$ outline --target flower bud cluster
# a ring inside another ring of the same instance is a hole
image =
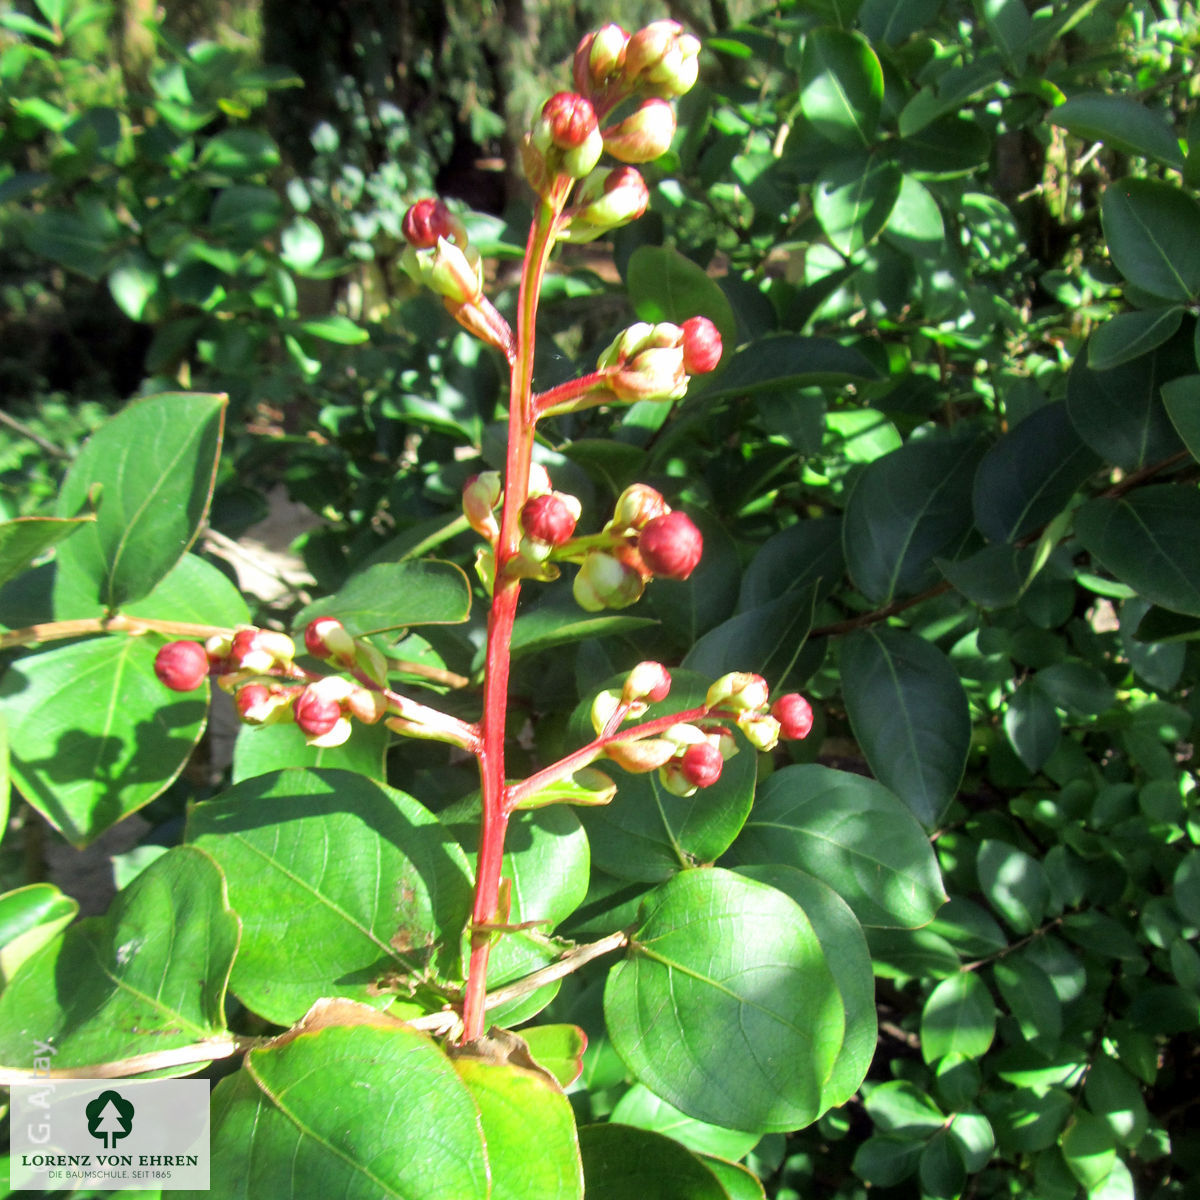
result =
[[[671,726],[657,736],[609,743],[605,748],[605,755],[628,772],[641,773],[657,770],[661,785],[671,794],[686,797],[717,782],[721,775],[724,762],[738,751],[730,730],[720,725],[704,727],[686,721]]]
[[[769,686],[760,675],[736,672],[725,675],[713,683],[706,694],[705,709],[733,717],[739,729],[758,750],[767,751],[773,749],[781,738],[788,740],[800,740],[807,736],[813,725],[813,714],[809,702],[797,693],[786,693],[769,706]]]
[[[573,62],[573,76],[577,92],[591,100],[599,112],[606,112],[634,92],[666,99],[682,96],[694,85],[698,72],[699,40],[685,33],[679,22],[665,19],[653,22],[631,36],[618,25],[610,24],[584,36],[577,47]]]
[[[604,528],[607,544],[590,550],[584,558],[573,585],[575,600],[587,611],[626,607],[640,599],[647,582],[654,577],[682,580],[688,578],[700,560],[704,541],[699,530],[686,514],[671,510],[659,492],[645,484],[635,484],[623,491],[616,504],[613,518]]]
[[[681,325],[665,322],[654,324],[639,322],[627,328],[602,352],[597,362],[598,372],[616,400],[624,402],[677,400],[686,394],[692,374],[711,372],[718,364],[722,354],[722,340],[716,326],[706,317],[699,316],[688,319]]]

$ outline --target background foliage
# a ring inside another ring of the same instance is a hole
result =
[[[627,321],[708,313],[737,350],[683,405],[563,417],[537,453],[598,526],[622,486],[643,479],[691,512],[706,534],[705,562],[688,583],[655,583],[641,608],[596,622],[570,607],[567,582],[540,591],[520,616],[512,705],[529,720],[509,773],[530,771],[579,743],[579,704],[642,657],[707,677],[746,668],[812,696],[820,724],[810,739],[673,826],[640,776],[608,807],[529,818],[521,901],[580,941],[635,924],[653,942],[718,895],[741,914],[747,955],[803,955],[771,940],[780,891],[802,907],[818,942],[864,928],[875,1002],[829,978],[865,1043],[845,1052],[875,1058],[853,1095],[763,1094],[737,1062],[744,1095],[708,1114],[656,1073],[655,1030],[632,1030],[622,994],[653,961],[599,962],[503,1020],[514,1026],[540,1009],[589,1033],[581,1083],[571,1092],[590,1197],[631,1195],[614,1161],[666,1164],[640,1194],[755,1196],[907,1196],[1170,1197],[1195,1188],[1200,1000],[1200,832],[1194,788],[1200,525],[1200,219],[1195,70],[1200,16],[1182,0],[815,0],[680,11],[705,43],[701,84],[684,102],[674,151],[651,169],[652,212],[604,248],[567,251],[547,287],[538,386],[575,375]],[[307,4],[264,5],[256,20],[184,5],[158,26],[138,7],[41,0],[0,12],[0,262],[2,269],[0,620],[9,629],[103,612],[292,628],[327,610],[449,674],[443,705],[474,716],[483,606],[465,612],[463,576],[413,576],[419,553],[468,567],[474,547],[457,516],[462,480],[502,461],[502,370],[397,271],[398,223],[409,200],[435,186],[457,198],[495,264],[494,300],[509,311],[530,201],[504,164],[532,105],[587,27],[661,15],[648,6],[447,5],[439,18],[367,4],[315,21]],[[407,999],[369,994],[332,880],[312,924],[292,932],[287,901],[244,863],[266,805],[291,804],[298,832],[331,767],[357,772],[337,831],[321,818],[294,853],[404,846],[388,877],[409,879],[410,904],[443,929],[465,914],[474,770],[421,743],[387,744],[371,729],[320,759],[286,728],[239,733],[231,765],[184,768],[205,731],[202,704],[164,696],[149,670],[156,645],[117,634],[5,653],[0,700],[12,756],[13,820],[1,850],[0,1059],[21,1066],[32,1020],[54,1022],[52,971],[74,961],[104,1019],[60,1029],[79,1063],[121,1053],[103,1032],[131,1019],[81,964],[171,903],[187,903],[206,985],[162,1018],[191,1040],[289,1025],[330,988],[405,1015]],[[380,1084],[417,1067],[427,1044],[331,1021],[301,1041],[254,1050],[213,1111],[231,1173],[260,1102],[249,1081],[300,1077],[319,1042],[377,1038]],[[213,549],[251,525],[279,483],[318,520],[296,544],[314,583],[269,604],[238,592]],[[137,808],[153,826],[107,916],[69,925],[74,903],[41,876],[37,836],[83,843]],[[121,489],[173,488],[122,558],[107,542]],[[485,1066],[438,1063],[446,1111],[488,1094]],[[560,1097],[534,1076],[504,1083],[561,1135]],[[477,1195],[485,1150],[468,1139],[446,1152],[462,1195]],[[865,841],[899,855],[880,895],[849,848]],[[143,394],[192,391],[189,419],[163,423]],[[504,941],[512,978],[549,957],[533,937]],[[149,479],[113,470],[112,450],[132,446]],[[524,1181],[522,1194],[570,1194],[568,1181]],[[266,1122],[262,1135],[283,1156],[295,1134]],[[385,810],[412,823],[387,843]],[[169,958],[137,961],[169,984]]]

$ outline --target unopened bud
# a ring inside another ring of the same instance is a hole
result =
[[[530,497],[521,510],[520,519],[523,530],[531,539],[553,546],[561,546],[572,537],[581,511],[580,503],[575,497],[556,492],[549,492]]]
[[[644,773],[661,768],[678,754],[678,748],[670,741],[659,738],[645,738],[626,742],[612,742],[604,748],[606,756],[629,773]]]
[[[195,690],[200,687],[209,674],[211,664],[205,647],[194,641],[175,641],[162,646],[156,654],[154,665],[155,674],[162,683],[173,691],[185,692]]]
[[[701,46],[697,39],[685,33],[677,21],[663,19],[652,23],[634,34],[627,43],[624,70],[625,77],[634,85],[646,91],[668,98],[685,94],[694,84],[698,74],[698,54]]]
[[[625,680],[621,698],[624,703],[629,704],[640,702],[656,703],[666,698],[669,693],[671,685],[671,676],[665,667],[660,663],[652,661],[644,661],[635,666]]]
[[[290,663],[295,655],[295,645],[288,636],[274,631],[250,628],[238,630],[233,637],[226,660],[227,666],[236,671],[267,672],[279,665]]]
[[[634,167],[624,166],[594,172],[585,179],[577,194],[575,205],[569,212],[569,220],[561,236],[562,240],[574,243],[586,242],[643,216],[649,202],[649,191],[641,174]]]
[[[679,765],[680,772],[687,781],[698,788],[706,788],[717,782],[722,772],[724,759],[719,749],[709,741],[690,745],[682,756]]]
[[[323,693],[313,684],[303,690],[294,702],[294,715],[296,723],[307,737],[320,737],[331,732],[343,717],[341,702]]]
[[[417,249],[429,249],[435,247],[439,238],[443,238],[461,247],[465,246],[468,240],[465,225],[453,215],[441,200],[426,197],[410,207],[403,220],[402,233],[409,245]]]
[[[382,694],[361,687],[353,690],[345,699],[345,708],[357,719],[368,725],[377,723],[388,711],[388,702]]]
[[[339,620],[328,617],[319,617],[309,622],[304,632],[304,642],[307,652],[311,655],[322,660],[332,658],[348,664],[353,662],[355,654],[355,642]]]
[[[241,719],[244,723],[255,726],[273,724],[282,720],[288,715],[295,691],[291,689],[272,687],[263,684],[252,683],[240,687],[235,694],[235,704]]]
[[[586,556],[573,582],[573,593],[576,601],[585,611],[596,612],[608,608],[624,608],[636,602],[644,592],[644,579],[635,568],[602,551],[593,551]]]
[[[715,369],[721,360],[723,349],[721,336],[713,322],[706,317],[697,316],[684,321],[681,327],[683,332],[683,357],[684,369],[689,375],[708,373]]]
[[[648,485],[637,483],[628,487],[622,492],[615,505],[611,528],[615,530],[641,530],[653,519],[663,516],[671,511],[660,492]]]
[[[653,98],[644,101],[637,110],[620,122],[602,131],[604,150],[623,163],[645,163],[661,157],[670,147],[676,131],[675,112],[666,100]]]
[[[764,752],[772,750],[777,745],[780,734],[780,723],[774,716],[753,710],[738,713],[736,720],[738,727],[755,748]]]
[[[573,75],[577,91],[589,97],[603,90],[610,81],[619,75],[624,65],[625,49],[629,39],[628,33],[618,25],[610,23],[587,35],[580,41],[573,62]]]
[[[808,736],[813,726],[813,710],[807,699],[797,693],[790,693],[779,697],[771,707],[771,715],[780,723],[780,737],[791,740],[801,740]]]
[[[548,174],[563,173],[580,180],[594,168],[603,150],[603,139],[600,134],[594,108],[586,96],[561,91],[547,100],[531,132],[530,145],[533,151],[544,159]],[[536,188],[538,181],[531,179]]]
[[[711,685],[706,695],[705,706],[708,710],[719,708],[737,713],[746,712],[759,712],[765,709],[769,694],[768,684],[762,676],[753,673],[733,672],[722,676]]]
[[[621,705],[621,698],[614,690],[608,689],[599,692],[593,701],[590,712],[590,717],[593,728],[597,736],[602,736],[610,721]]]
[[[684,512],[673,511],[648,522],[641,532],[638,541],[638,551],[647,568],[656,576],[678,580],[686,580],[701,560],[703,543],[701,532]]]
[[[487,471],[471,477],[464,486],[462,502],[464,514],[471,528],[493,543],[500,533],[494,511],[503,498],[501,475],[496,471]]]

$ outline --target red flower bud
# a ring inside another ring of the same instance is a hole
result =
[[[305,649],[314,657],[321,659],[336,657],[350,661],[354,659],[355,647],[354,642],[340,621],[330,617],[319,617],[308,623],[304,635]]]
[[[721,336],[713,322],[706,317],[698,316],[684,321],[681,327],[683,331],[683,343],[684,369],[689,375],[711,372],[719,364],[723,351]]]
[[[635,666],[626,678],[621,696],[622,702],[629,704],[637,702],[658,703],[667,697],[671,687],[671,676],[662,664],[654,661],[644,661]]]
[[[558,92],[547,100],[542,110],[542,117],[548,123],[551,140],[559,149],[568,150],[577,148],[585,144],[599,127],[592,103],[583,96],[567,92]]]
[[[159,680],[171,690],[185,692],[199,688],[209,673],[210,663],[205,647],[193,641],[176,641],[163,646],[156,654],[154,669]]]
[[[780,733],[783,738],[797,740],[806,738],[813,726],[813,713],[810,703],[798,693],[789,693],[778,698],[771,708],[771,714],[780,724]]]
[[[270,689],[265,685],[252,683],[239,688],[235,696],[235,704],[241,717],[245,720],[255,709],[259,709],[271,699]]]
[[[419,201],[410,207],[403,220],[402,231],[407,242],[416,249],[428,249],[435,246],[440,237],[460,245],[466,242],[465,229],[460,221],[452,215],[443,202],[437,199],[428,198]]]
[[[311,737],[319,737],[331,731],[342,716],[341,704],[337,700],[324,696],[310,686],[302,691],[295,701],[293,710],[296,723],[305,734]]]
[[[723,765],[723,758],[719,749],[710,742],[704,741],[688,746],[679,763],[680,772],[687,781],[694,786],[703,788],[711,786],[719,779]]]
[[[638,542],[638,550],[645,565],[656,576],[680,580],[687,579],[700,561],[703,545],[702,535],[690,518],[680,511],[673,511],[648,522],[641,532]]]
[[[676,120],[673,108],[667,101],[659,98],[652,98],[643,102],[636,111],[620,122],[602,131],[605,150],[619,160],[626,163],[645,163],[661,157],[670,147],[676,131]]]
[[[579,516],[558,493],[551,492],[533,496],[527,500],[521,511],[521,524],[524,531],[530,538],[555,546],[561,546],[572,537]]]

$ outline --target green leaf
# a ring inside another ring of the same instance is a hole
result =
[[[809,1123],[820,1114],[822,1086],[835,1061],[844,1034],[844,1012],[840,994],[809,920],[794,902],[773,888],[715,868],[685,871],[659,886],[647,899],[643,923],[631,939],[629,956],[610,971],[604,995],[605,1020],[612,1044],[638,1079],[681,1111],[702,1121],[748,1131],[791,1130]],[[721,1030],[721,1037],[693,1037],[696,1029]]]
[[[310,319],[300,322],[299,327],[302,332],[310,336],[341,345],[360,345],[370,340],[370,335],[367,330],[363,329],[348,317],[338,314],[333,314],[323,317]]]
[[[1161,385],[1160,392],[1166,411],[1176,431],[1194,458],[1200,461],[1200,375],[1192,374],[1169,380]]]
[[[732,306],[720,288],[699,265],[671,247],[644,245],[637,248],[630,257],[626,270],[626,284],[631,303],[639,319],[652,323],[667,322],[678,324],[694,316],[705,316],[714,322],[721,336],[725,358],[730,357],[738,341],[738,329]]]
[[[307,217],[297,216],[282,232],[280,236],[281,258],[286,266],[299,273],[306,272],[316,266],[324,252],[324,237],[318,225]]]
[[[79,903],[50,883],[32,883],[0,895],[0,987],[6,986],[20,966],[34,953],[58,935],[78,915]]]
[[[980,886],[992,907],[1018,934],[1029,934],[1038,928],[1045,916],[1050,897],[1050,885],[1044,869],[1038,861],[1016,847],[1002,841],[986,839],[980,843],[977,861],[977,869]]]
[[[221,1035],[225,1030],[224,999],[230,968],[238,946],[239,924],[228,903],[223,875],[210,856],[192,847],[178,847],[157,859],[115,898],[106,916],[82,920],[26,961],[0,997],[0,1061],[12,1067],[27,1067],[34,1039],[55,1042],[57,1067],[94,1068],[109,1061],[185,1046]],[[183,1074],[197,1069],[197,1064],[182,1068]]]
[[[95,597],[89,612],[55,612],[56,617],[90,616],[105,608],[114,608],[147,595],[179,561],[195,539],[208,512],[221,445],[226,396],[170,392],[136,401],[103,424],[85,444],[65,478],[56,506],[59,516],[73,516],[99,490],[98,519],[58,549],[56,587]]]
[[[955,794],[964,771],[972,735],[968,701],[957,671],[937,646],[909,632],[883,629],[862,631],[849,637],[841,646],[843,692],[851,727],[877,779],[899,796],[926,829],[934,829]]]
[[[1092,1063],[1085,1083],[1084,1094],[1089,1110],[1106,1123],[1114,1139],[1123,1146],[1133,1150],[1141,1141],[1149,1124],[1149,1116],[1140,1086],[1124,1067],[1105,1054],[1100,1054]]]
[[[144,320],[147,308],[157,295],[160,284],[160,275],[152,259],[140,251],[125,254],[115,265],[108,275],[108,286],[113,299],[132,321]]]
[[[207,688],[184,697],[168,691],[153,674],[158,639],[113,635],[26,656],[10,665],[0,681],[0,710],[8,720],[13,779],[26,799],[74,845],[82,848],[118,821],[159,795],[182,770],[204,730],[207,711]]]
[[[512,653],[515,660],[552,647],[629,632],[657,624],[653,618],[620,615],[609,612],[588,613],[580,609],[572,598],[558,602],[544,603],[517,616],[512,641]]]
[[[266,173],[281,163],[279,150],[273,139],[262,131],[244,128],[227,130],[205,140],[198,161],[199,168],[233,178]]]
[[[1175,301],[1191,301],[1200,293],[1200,203],[1178,187],[1160,180],[1128,178],[1108,186],[1101,199],[1102,226],[1113,262],[1126,280],[1152,295]]]
[[[841,996],[845,1015],[845,1031],[841,1048],[832,1070],[822,1089],[821,1107],[825,1110],[843,1105],[860,1087],[875,1053],[878,1034],[871,953],[862,929],[849,906],[829,887],[813,876],[788,866],[769,864],[739,868],[739,873],[776,888],[798,904],[812,925]]]
[[[283,201],[273,188],[249,185],[235,185],[224,189],[218,194],[209,216],[209,225],[213,233],[221,239],[227,239],[234,248],[249,249],[258,245],[262,239],[275,233],[282,222],[284,211]]]
[[[814,213],[831,244],[845,257],[850,258],[875,240],[889,220],[901,190],[901,173],[893,162],[875,154],[864,154],[835,159],[822,170],[814,183],[812,199]]]
[[[34,213],[25,232],[25,242],[31,252],[95,280],[104,274],[117,243],[119,232],[114,218],[109,214],[92,219],[74,213],[50,210]]]
[[[677,1142],[661,1134],[618,1124],[582,1126],[579,1133],[587,1200],[706,1200],[729,1200],[728,1193],[702,1161]]]
[[[123,613],[129,616],[161,619],[163,614],[169,614],[172,620],[230,628],[251,623],[250,609],[242,595],[224,572],[211,562],[189,552],[165,575],[146,597],[123,606]]]
[[[957,546],[972,525],[970,498],[973,477],[983,449],[980,443],[959,438],[932,437],[910,442],[898,450],[869,464],[860,474],[847,503],[843,524],[843,539],[847,566],[856,585],[873,604],[885,604],[898,596],[921,590],[937,578],[933,558]]]
[[[1016,1019],[1027,1042],[1049,1051],[1055,1049],[1061,1035],[1063,1022],[1062,1005],[1048,975],[1037,963],[1018,952],[994,963],[993,971],[997,985],[1012,1014]]]
[[[875,1134],[868,1137],[859,1145],[854,1156],[852,1169],[857,1176],[865,1182],[875,1187],[886,1188],[894,1186],[914,1174],[925,1143],[902,1135]]]
[[[1001,1150],[1011,1153],[1031,1153],[1044,1150],[1054,1145],[1076,1102],[1069,1094],[1057,1087],[1050,1086],[1041,1091],[1030,1087],[1020,1087],[1011,1092],[997,1094],[988,1110]]]
[[[1085,93],[1072,96],[1048,114],[1047,120],[1090,142],[1099,141],[1111,148],[1126,153],[1140,155],[1177,168],[1183,167],[1183,156],[1175,133],[1160,113],[1149,109],[1130,94]]]
[[[962,1111],[954,1114],[947,1132],[955,1144],[969,1173],[973,1174],[983,1170],[991,1158],[995,1147],[995,1137],[990,1123],[986,1117],[977,1111]]]
[[[741,1160],[759,1140],[758,1132],[744,1132],[702,1122],[684,1114],[657,1096],[639,1082],[627,1091],[614,1108],[608,1119],[612,1122],[661,1133],[698,1154],[715,1155],[730,1161]]]
[[[891,1080],[871,1087],[865,1097],[865,1107],[876,1128],[886,1134],[905,1135],[912,1137],[923,1137],[945,1126],[946,1117],[930,1096],[907,1080]]]
[[[1069,419],[1066,403],[1055,402],[1038,408],[992,446],[981,459],[973,482],[972,503],[976,523],[985,536],[997,543],[1013,542],[1035,531],[1060,512],[1083,483],[1100,467],[1100,461],[1082,440]]]
[[[298,727],[291,722],[257,727],[239,725],[234,746],[231,782],[240,783],[247,779],[290,767],[339,769],[354,772],[382,783],[387,781],[385,761],[390,735],[385,725],[363,726],[356,723],[349,739],[340,746],[328,748],[309,745]]]
[[[0,523],[0,586],[19,575],[38,557],[85,525],[95,520],[93,513],[88,515],[65,518],[43,517],[25,517]]]
[[[464,854],[436,818],[409,796],[355,774],[333,770],[292,769],[249,779],[191,810],[186,838],[211,853],[229,876],[231,904],[244,920],[244,937],[231,984],[247,1007],[272,1021],[286,1025],[299,1018],[317,998],[335,994],[383,1008],[394,1000],[394,990],[380,989],[381,980],[401,987],[433,970],[455,978],[461,968],[459,938],[471,908],[469,875]]]
[[[982,1057],[990,1047],[994,1037],[997,1014],[995,1004],[987,987],[978,974],[963,972],[944,980],[936,986],[926,1001],[921,1015],[920,1034],[922,1057],[929,1064],[951,1053],[973,1059]]]
[[[1036,678],[1030,678],[1023,682],[1007,700],[1004,715],[1004,730],[1010,744],[1023,765],[1034,773],[1042,768],[1058,748],[1061,736],[1061,722],[1053,702],[1041,687]]]
[[[346,1200],[446,1200],[490,1200],[492,1194],[479,1107],[441,1049],[425,1036],[390,1021],[385,1025],[329,1025],[290,1033],[248,1053],[241,1071],[220,1081],[212,1096],[212,1190],[224,1196],[289,1196],[297,1200],[325,1200],[333,1195]]]
[[[747,395],[765,389],[826,384],[833,385],[878,378],[878,373],[873,365],[858,351],[829,339],[808,337],[784,333],[762,338],[736,352],[721,371],[688,390],[690,400],[702,397],[706,400]]]
[[[1021,75],[1024,71],[1033,35],[1033,26],[1029,13],[1022,0],[976,0],[976,10],[982,18],[991,43],[996,46],[1014,74]]]
[[[1105,1121],[1087,1112],[1078,1112],[1064,1132],[1060,1143],[1063,1155],[1071,1172],[1082,1185],[1090,1191],[1100,1186],[1109,1175],[1116,1161],[1115,1144],[1111,1129]]]
[[[974,603],[985,608],[1007,608],[1016,604],[1028,585],[1034,560],[1033,548],[1022,548],[1009,544],[987,545],[973,555],[952,561],[941,558],[934,558],[938,568],[953,587]]]
[[[567,1087],[580,1077],[583,1067],[583,1056],[587,1046],[587,1036],[578,1026],[566,1024],[527,1026],[521,1030],[521,1037],[538,1066],[550,1072],[563,1087]]]
[[[1183,858],[1176,869],[1173,880],[1173,899],[1180,912],[1191,925],[1200,928],[1200,850],[1191,850]]]
[[[773,773],[760,787],[753,811],[730,853],[735,863],[782,863],[812,874],[832,888],[847,902],[863,926],[914,928],[928,923],[945,899],[938,868],[927,837],[906,806],[889,790],[870,779],[818,765],[793,765]]]
[[[743,573],[737,607],[739,612],[748,612],[761,607],[791,591],[818,584],[818,596],[828,594],[842,577],[844,568],[841,539],[840,521],[834,518],[812,518],[792,525],[772,535],[759,549]]]
[[[912,175],[905,174],[902,179],[899,194],[889,219],[886,230],[887,239],[916,255],[940,248],[945,238],[945,225],[940,208],[930,191]]]
[[[918,1163],[918,1174],[923,1200],[957,1200],[966,1185],[967,1171],[957,1144],[950,1136],[947,1130],[941,1130],[928,1141],[922,1151]]]
[[[489,1200],[529,1200],[533,1197],[553,1197],[557,1200],[583,1200],[584,1179],[577,1134],[570,1102],[559,1088],[540,1071],[461,1055],[452,1059],[455,1071],[479,1109],[491,1185]],[[536,1131],[536,1153],[530,1153],[532,1131]]]
[[[1200,617],[1200,544],[1194,536],[1200,517],[1200,495],[1194,488],[1152,484],[1120,497],[1101,497],[1086,504],[1076,514],[1075,531],[1085,548],[1121,581],[1129,585],[1148,601],[1172,611]]]
[[[1098,328],[1088,342],[1087,362],[1090,368],[1097,371],[1107,370],[1132,360],[1159,347],[1176,334],[1182,322],[1184,310],[1180,305],[1120,313],[1110,318]]]
[[[377,563],[354,575],[335,593],[307,605],[295,618],[295,628],[302,629],[317,616],[336,617],[353,636],[363,636],[421,624],[455,624],[465,622],[470,615],[471,589],[465,573],[455,564],[434,560]]]
[[[805,117],[822,136],[839,145],[855,147],[869,146],[874,138],[879,119],[883,95],[883,72],[878,59],[868,43],[859,35],[832,28],[819,28],[805,37],[800,66],[800,107]]]

